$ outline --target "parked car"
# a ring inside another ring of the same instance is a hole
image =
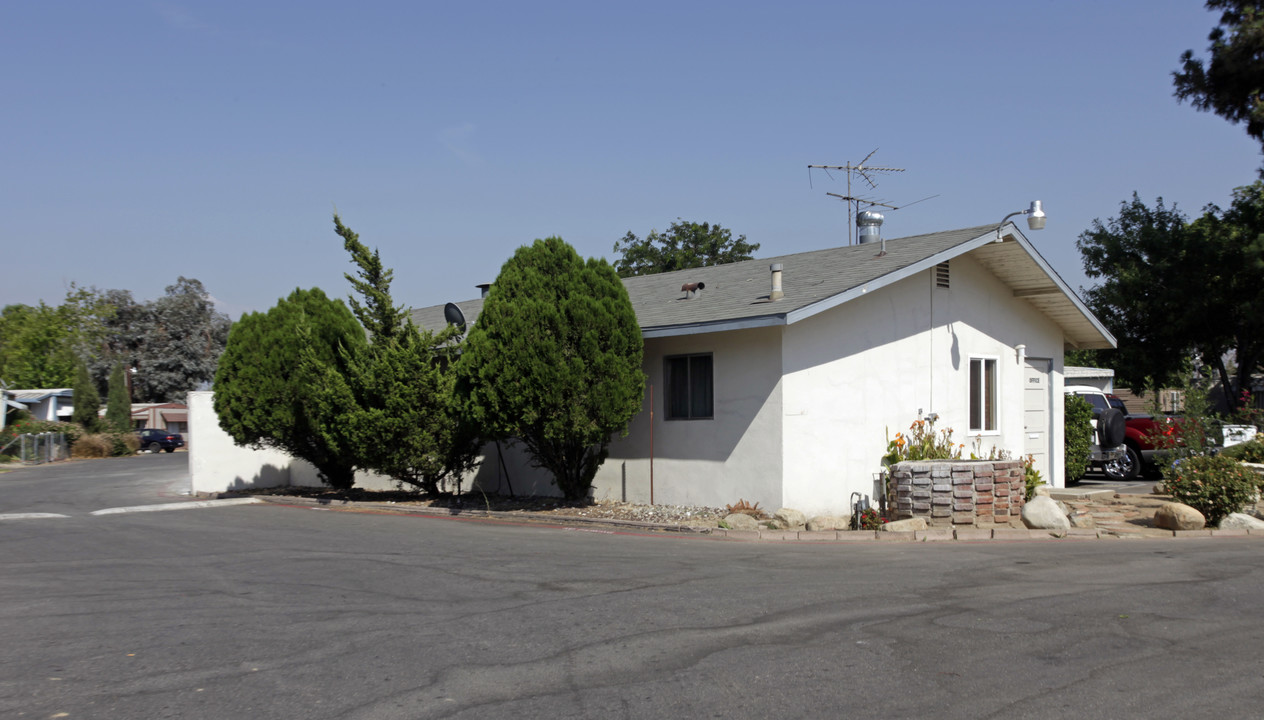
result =
[[[140,449],[156,453],[162,449],[169,453],[185,445],[182,435],[164,430],[151,428],[135,431],[140,441]]]
[[[1069,385],[1064,387],[1064,392],[1068,395],[1075,395],[1087,401],[1092,407],[1093,414],[1094,442],[1090,451],[1090,465],[1101,468],[1110,476],[1112,471],[1116,473],[1121,472],[1118,463],[1124,462],[1128,456],[1127,447],[1125,443],[1126,431],[1126,421],[1123,411],[1112,406],[1107,393],[1096,387],[1081,385]]]
[[[1144,413],[1130,413],[1121,398],[1109,393],[1107,397],[1111,406],[1125,412],[1125,443],[1127,452],[1124,457],[1103,466],[1104,475],[1113,480],[1132,480],[1141,475],[1153,478],[1161,475],[1160,465],[1170,450],[1154,446],[1155,439],[1163,435],[1174,436],[1180,442],[1182,419],[1180,415],[1168,415],[1157,417]]]

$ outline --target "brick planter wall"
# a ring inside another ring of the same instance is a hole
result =
[[[985,525],[995,523],[1008,524],[1012,518],[1020,517],[1026,489],[1022,463],[1014,460],[994,461],[956,461],[901,462],[892,467],[889,492],[893,502],[891,506],[897,518],[924,517],[930,525]]]

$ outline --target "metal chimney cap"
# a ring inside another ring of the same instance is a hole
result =
[[[784,269],[782,263],[775,263],[770,265],[770,271],[775,272],[780,272]]]
[[[865,210],[857,214],[857,225],[881,225],[884,220],[884,216],[878,212],[870,210]]]

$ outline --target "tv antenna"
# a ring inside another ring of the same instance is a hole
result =
[[[852,192],[853,176],[857,176],[867,184],[871,190],[877,188],[877,181],[871,176],[875,174],[897,172],[905,172],[904,168],[896,168],[865,165],[879,149],[875,148],[862,161],[854,165],[849,162],[844,165],[809,165],[809,180],[811,185],[811,169],[824,169],[828,175],[830,170],[841,170],[847,172],[847,195],[841,195],[830,193],[826,194],[843,200],[848,203],[848,234],[849,246],[853,243],[854,219],[861,203],[866,203],[871,206],[876,205],[886,207],[894,210],[899,208],[888,204],[856,196]]]

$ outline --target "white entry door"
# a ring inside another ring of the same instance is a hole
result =
[[[1050,422],[1052,417],[1051,406],[1051,385],[1050,380],[1052,361],[1048,359],[1036,358],[1027,358],[1024,370],[1024,441],[1023,454],[1034,456],[1035,466],[1045,483],[1050,486],[1055,485],[1050,473],[1050,444],[1052,436]]]

